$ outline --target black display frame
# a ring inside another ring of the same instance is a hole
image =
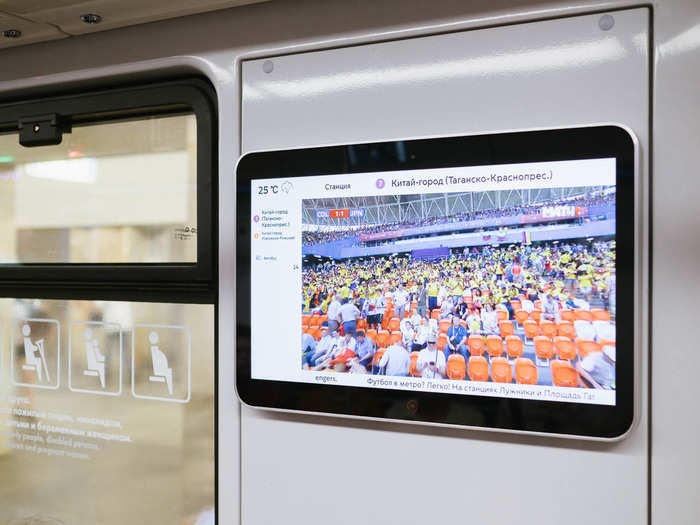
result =
[[[624,127],[598,126],[357,144],[247,153],[237,164],[236,309],[236,389],[241,402],[253,407],[396,420],[417,423],[439,424],[509,431],[553,434],[563,436],[611,440],[622,438],[634,426],[637,402],[637,331],[635,327],[635,307],[639,297],[636,282],[637,243],[636,214],[635,139]],[[616,363],[616,402],[614,406],[552,401],[541,401],[468,395],[253,379],[251,375],[251,184],[253,180],[328,175],[537,162],[611,158],[616,158],[616,326],[618,354],[626,357]]]

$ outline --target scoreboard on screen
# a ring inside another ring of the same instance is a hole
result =
[[[316,219],[334,219],[357,218],[361,218],[365,216],[365,210],[362,208],[353,208],[351,209],[348,208],[344,209],[338,209],[320,210],[316,210]]]

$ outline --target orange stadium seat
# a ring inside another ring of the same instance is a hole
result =
[[[497,314],[498,318],[499,321],[506,320],[508,320],[509,314],[507,310],[503,309],[496,309]]]
[[[358,318],[360,319],[357,319],[356,326],[358,330],[366,330],[367,324],[367,323],[366,319],[362,318]]]
[[[321,339],[321,329],[316,326],[314,326],[309,328],[307,333],[317,340],[317,341]]]
[[[391,332],[399,331],[400,329],[400,322],[399,318],[395,317],[392,317],[389,322],[388,324],[388,328],[387,329]]]
[[[540,329],[538,324],[533,320],[527,320],[523,325],[525,333],[525,338],[532,339],[540,334]]]
[[[481,356],[484,354],[485,346],[484,337],[477,334],[473,334],[469,336],[467,343],[469,348],[469,352],[471,356]]]
[[[514,329],[513,323],[510,321],[507,320],[503,321],[499,321],[499,329],[501,336],[502,337],[506,337],[509,335],[513,335],[515,330]]]
[[[452,322],[448,319],[443,319],[439,321],[439,329],[440,333],[447,333],[448,330]]]
[[[509,362],[506,358],[494,358],[491,362],[491,377],[494,382],[505,383],[512,383],[512,370],[511,366]]]
[[[601,345],[591,340],[583,339],[577,339],[576,344],[578,348],[579,356],[581,359],[585,359],[590,353],[603,351]]]
[[[321,324],[320,322],[321,326],[323,323],[328,321],[328,316],[324,314],[320,316],[321,320]]]
[[[514,311],[514,312],[519,310],[523,308],[522,307],[521,304],[519,300],[511,300],[510,303]]]
[[[421,373],[416,370],[417,361],[419,354],[419,352],[415,351],[410,353],[410,359],[409,374],[412,376],[417,377],[421,376]]]
[[[465,379],[466,375],[466,364],[465,359],[462,355],[458,354],[453,354],[449,356],[447,361],[446,370],[447,378],[455,380],[461,380]]]
[[[399,331],[391,331],[389,337],[389,345],[393,345],[401,341],[402,337],[402,333]]]
[[[371,339],[376,345],[377,341],[377,331],[374,329],[369,329],[365,331],[366,335],[369,339]]]
[[[541,309],[538,308],[533,310],[530,314],[530,318],[534,321],[538,323],[541,321]]]
[[[438,336],[437,347],[440,350],[444,350],[444,349],[447,345],[447,338],[446,334],[442,333]]]
[[[510,335],[506,337],[506,351],[509,357],[513,359],[523,356],[524,348],[523,341],[518,336],[514,335]]]
[[[433,309],[431,312],[431,318],[437,320],[439,319],[440,310],[438,309]]]
[[[312,315],[306,314],[307,315],[302,315],[302,325],[306,325],[308,326],[312,317]]]
[[[576,347],[572,340],[568,337],[561,336],[557,336],[554,340],[554,344],[557,357],[561,360],[571,360],[576,359],[577,355],[576,351]]]
[[[551,359],[554,355],[553,343],[552,343],[551,339],[545,336],[538,336],[534,338],[535,350],[536,355],[541,359]]]
[[[576,318],[575,314],[573,310],[565,309],[561,310],[560,314],[562,320],[573,322]]]
[[[540,324],[540,328],[543,336],[551,339],[557,335],[557,331],[556,326],[552,321],[546,320],[542,320]]]
[[[309,326],[304,324],[302,326],[302,332],[304,333],[308,333],[309,329]]]
[[[611,320],[611,316],[609,312],[603,309],[591,309],[591,313],[593,320],[600,321],[609,321]]]
[[[385,348],[388,346],[389,340],[389,332],[386,330],[381,330],[377,333],[377,337],[376,342],[378,347],[381,348]]]
[[[534,303],[535,307],[537,310],[541,310],[542,308],[542,302],[540,300],[536,300]]]
[[[488,381],[489,375],[489,369],[487,361],[485,357],[481,356],[473,356],[469,358],[468,366],[468,370],[469,378],[473,381]]]
[[[561,387],[579,387],[579,380],[578,373],[568,361],[558,360],[554,360],[550,363],[553,385]]]
[[[372,365],[373,367],[377,367],[382,357],[386,350],[385,348],[379,348],[375,353],[372,361]]]
[[[310,320],[309,321],[309,326],[319,326],[322,324],[321,321],[321,316],[317,315],[312,315]]]
[[[488,335],[487,338],[487,351],[490,357],[500,357],[503,353],[503,341],[501,337],[497,335]]]
[[[386,297],[385,295],[385,300],[387,307],[388,307],[393,304],[393,299],[391,296],[387,295]]]
[[[537,368],[531,360],[527,358],[518,358],[515,363],[515,379],[518,384],[537,384],[538,378],[538,373]]]
[[[529,316],[528,312],[522,309],[515,312],[515,319],[521,326],[527,320],[528,320]]]
[[[580,309],[576,309],[575,314],[576,320],[580,320],[587,321],[589,322],[593,320],[593,316],[591,312],[587,310]]]
[[[558,331],[558,335],[572,339],[576,339],[576,333],[572,322],[562,320],[557,326]]]
[[[606,340],[602,339],[604,340],[599,340],[598,343],[600,344],[601,348],[604,348],[606,346],[616,346],[616,341],[614,340]]]

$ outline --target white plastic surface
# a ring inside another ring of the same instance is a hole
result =
[[[640,188],[644,187],[648,133],[648,10],[640,9],[616,13],[613,30],[600,30],[599,15],[586,16],[243,62],[243,152],[324,144],[363,142],[403,138],[582,125],[609,122],[626,125],[641,139]],[[509,523],[587,524],[604,514],[606,523],[642,523],[646,516],[647,431],[645,414],[626,440],[616,444],[586,444],[543,438],[438,429],[421,429],[388,423],[343,422],[312,416],[275,415],[245,408],[242,413],[243,523],[270,523],[291,515],[306,523],[464,523],[465,517],[485,525]],[[640,375],[642,407],[646,407],[646,378]],[[571,510],[595,500],[595,510],[577,512]],[[262,66],[267,59],[274,65],[268,74]],[[646,369],[645,357],[639,352],[642,369]]]

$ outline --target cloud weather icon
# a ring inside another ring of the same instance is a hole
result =
[[[285,181],[281,186],[282,191],[287,194],[291,191],[293,187],[291,183],[289,181]]]

